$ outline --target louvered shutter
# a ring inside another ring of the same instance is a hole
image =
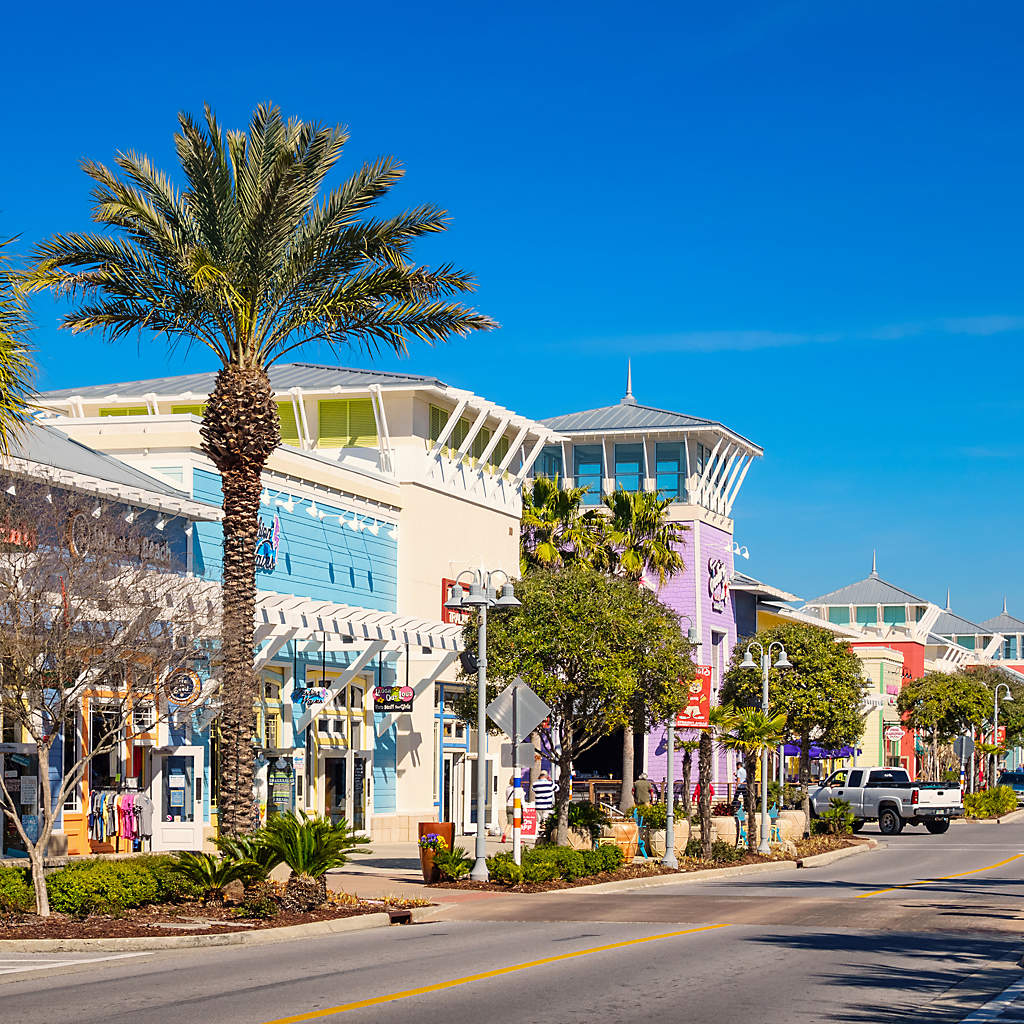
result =
[[[431,405],[430,410],[429,441],[435,442],[440,436],[444,428],[448,421],[450,414],[447,410]]]
[[[342,400],[319,401],[319,446],[324,448],[343,447],[347,445],[348,431],[348,403]]]
[[[173,405],[171,409],[172,414],[191,414],[201,418],[205,415],[206,405]]]
[[[147,407],[128,407],[124,408],[101,408],[98,415],[102,417],[113,416],[136,416],[147,415],[149,411]]]
[[[293,403],[289,402],[278,402],[277,405],[282,443],[297,447],[299,443],[299,436]]]
[[[368,399],[353,399],[348,402],[348,438],[346,447],[376,447],[378,443],[376,420],[374,415],[372,401]]]
[[[491,432],[488,428],[481,428],[474,440],[472,446],[471,451],[474,458],[479,459],[490,442]]]

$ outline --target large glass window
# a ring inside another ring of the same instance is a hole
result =
[[[1003,650],[1003,655],[1004,659],[1015,659],[1017,656],[1017,636],[1004,637]]]
[[[905,624],[907,620],[906,615],[906,606],[887,606],[883,608],[883,622],[887,624]]]
[[[574,445],[574,482],[577,487],[589,487],[589,491],[583,496],[583,504],[591,506],[600,504],[601,496],[601,485],[603,473],[603,454],[601,445]]]
[[[857,624],[862,625],[877,624],[878,619],[877,610],[877,606],[858,606],[855,613]]]
[[[562,479],[564,475],[563,460],[561,446],[551,445],[543,448],[539,457],[536,462],[534,472],[536,477],[546,477],[550,479]]]
[[[636,492],[642,489],[642,485],[644,474],[644,458],[643,445],[639,443],[619,444],[614,445],[615,465],[615,486],[617,490]]]
[[[828,608],[828,621],[834,624],[841,625],[848,625],[850,622],[850,610],[848,606],[837,606]]]
[[[961,646],[970,650],[975,650],[975,635],[961,635],[956,637],[956,642]]]
[[[656,446],[655,454],[656,464],[656,486],[659,493],[664,497],[679,501],[685,500],[685,483],[686,469],[684,444],[680,442],[658,442]]]

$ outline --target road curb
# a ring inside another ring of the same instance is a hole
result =
[[[848,847],[819,854],[797,860],[796,864],[797,868],[813,868],[827,865],[847,857],[869,852],[873,849],[877,848],[878,844],[876,840],[868,840],[867,842]]]
[[[118,952],[197,948],[204,947],[261,945],[321,935],[358,931],[391,926],[390,914],[382,912],[320,922],[223,934],[124,937],[120,938],[44,939],[0,939],[0,951],[33,952]],[[418,920],[416,910],[434,910],[430,908],[412,908],[413,921]]]
[[[1024,808],[1022,808],[998,817],[990,818],[975,818],[963,817],[952,819],[951,824],[975,824],[996,825],[1006,823],[1013,823],[1019,821],[1024,820]]]
[[[747,865],[652,876],[651,878],[627,879],[551,891],[535,895],[560,897],[575,894],[585,895],[653,887],[672,884],[687,884],[729,877],[740,877],[794,867],[796,862],[789,860],[783,860]]]

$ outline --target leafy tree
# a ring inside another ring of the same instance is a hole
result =
[[[29,315],[21,285],[12,271],[5,250],[10,241],[0,242],[0,454],[8,455],[12,441],[30,417],[30,407],[36,393],[31,383],[35,369],[28,345],[27,338],[30,327]]]
[[[449,299],[472,289],[471,276],[448,265],[433,269],[412,262],[411,247],[417,237],[446,230],[446,212],[428,204],[392,216],[363,219],[403,176],[401,166],[390,156],[364,166],[331,192],[321,191],[348,138],[347,130],[284,118],[276,107],[262,105],[253,113],[248,132],[224,131],[208,106],[203,123],[181,113],[175,143],[184,181],[183,189],[142,154],[119,153],[115,170],[88,160],[83,168],[94,183],[93,219],[107,231],[58,235],[38,246],[30,286],[81,299],[62,322],[74,332],[96,328],[112,341],[151,331],[173,351],[181,344],[206,346],[220,364],[202,425],[203,450],[222,475],[224,520],[220,827],[229,834],[247,831],[252,819],[252,709],[259,681],[254,669],[255,558],[262,469],[281,441],[279,419],[267,370],[279,358],[309,343],[321,342],[337,353],[351,346],[404,352],[410,337],[430,343],[496,326],[492,320]]]
[[[572,764],[604,736],[623,727],[628,721],[638,688],[645,687],[649,706],[660,721],[677,712],[685,700],[679,681],[693,674],[688,642],[681,632],[677,615],[661,604],[651,592],[623,579],[607,576],[578,562],[558,570],[532,569],[516,585],[516,595],[523,605],[517,612],[493,616],[488,623],[487,662],[492,685],[489,697],[520,675],[552,709],[550,727],[538,730],[543,753],[558,767],[556,799],[558,843],[567,841]],[[475,718],[475,694],[467,693],[455,704],[460,715],[471,723]],[[477,622],[475,617],[463,630],[467,649],[477,653]]]
[[[537,477],[529,488],[524,489],[521,522],[521,568],[524,573],[531,567],[558,567],[575,560],[593,562],[599,549],[601,532],[600,514],[596,508],[584,508],[583,499],[589,487],[563,488],[556,479]]]
[[[769,709],[772,714],[785,713],[786,733],[798,740],[800,747],[800,777],[805,815],[810,813],[807,785],[810,780],[810,746],[813,741],[827,748],[835,748],[854,743],[863,734],[864,698],[868,686],[862,675],[861,662],[848,643],[836,641],[832,633],[816,626],[795,623],[772,627],[759,632],[752,638],[767,648],[772,642],[781,641],[793,667],[788,669],[769,669]],[[736,645],[718,697],[722,703],[758,707],[761,699],[762,681],[760,669],[741,669],[740,664],[750,640],[744,640]]]

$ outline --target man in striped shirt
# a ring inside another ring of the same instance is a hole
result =
[[[533,798],[537,813],[538,824],[542,822],[550,815],[555,803],[555,787],[547,771],[541,771],[537,779],[533,784]]]

